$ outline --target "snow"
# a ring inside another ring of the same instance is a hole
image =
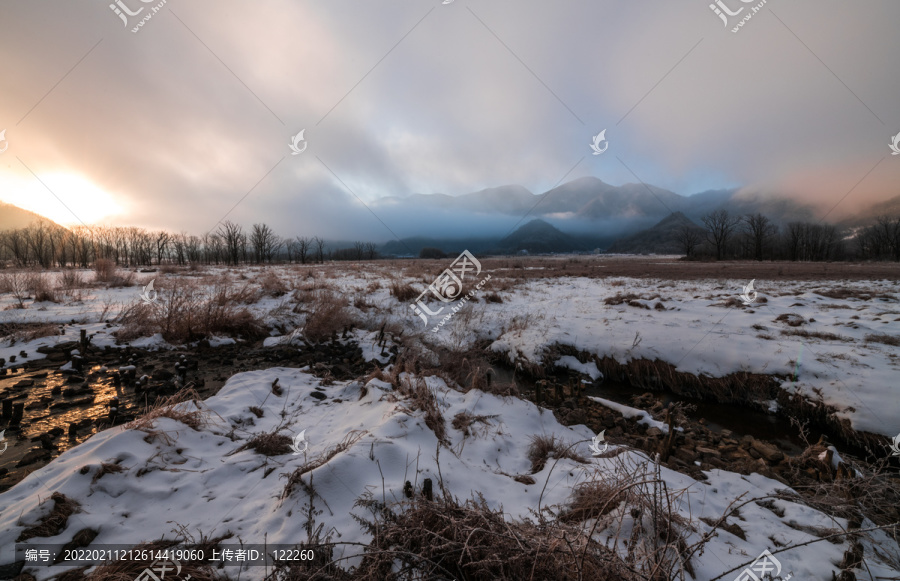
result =
[[[598,370],[595,362],[582,363],[576,358],[572,356],[562,356],[554,363],[558,367],[568,368],[588,376],[593,380],[596,380],[602,377],[602,373]]]
[[[743,476],[715,469],[704,483],[655,464],[642,453],[626,451],[614,458],[590,458],[585,465],[568,459],[547,463],[532,486],[515,481],[512,476],[531,472],[527,454],[532,435],[555,435],[589,459],[592,432],[584,426],[564,427],[548,412],[520,399],[502,398],[475,390],[465,393],[449,389],[440,378],[426,378],[447,421],[449,447],[441,447],[419,411],[412,411],[387,382],[373,379],[365,387],[354,381],[322,386],[318,379],[297,369],[275,368],[237,374],[200,406],[209,412],[210,423],[197,431],[170,418],[158,419],[151,433],[120,427],[100,432],[31,475],[0,497],[0,563],[11,562],[16,536],[48,509],[40,504],[55,490],[79,501],[82,508],[58,537],[32,540],[44,543],[64,543],[85,526],[100,531],[93,544],[133,544],[165,536],[171,539],[174,526],[180,523],[211,537],[230,531],[246,543],[294,543],[306,538],[303,506],[311,500],[301,488],[282,500],[285,479],[279,478],[352,436],[360,439],[303,478],[317,491],[313,506],[323,511],[317,519],[339,532],[343,544],[369,540],[350,514],[366,517],[353,503],[366,492],[394,501],[403,500],[403,483],[409,479],[418,489],[425,478],[440,481],[460,499],[481,493],[491,507],[503,508],[509,519],[525,518],[538,508],[564,505],[576,484],[614,470],[622,461],[638,472],[657,472],[674,496],[674,509],[693,520],[698,530],[688,536],[695,541],[709,529],[698,517],[718,518],[734,500],[771,494],[784,485],[759,475]],[[708,579],[752,559],[774,542],[794,543],[815,538],[792,527],[793,523],[837,529],[847,524],[799,504],[778,499],[784,517],[754,503],[743,505],[738,523],[747,536],[746,542],[721,529],[695,562],[698,579]],[[818,543],[779,554],[779,561],[798,578],[827,578],[847,544]],[[265,457],[250,449],[236,451],[255,435],[276,431],[292,437],[304,429],[309,448],[306,454]],[[450,425],[450,418],[463,411],[490,418],[468,437]],[[125,471],[106,474],[92,485],[101,462],[118,462]],[[335,558],[349,556],[348,565],[358,562],[358,547],[339,544]],[[260,579],[263,570],[251,567],[242,573],[242,579]],[[318,386],[329,396],[321,402],[308,396]],[[614,545],[613,530],[602,529],[597,536]],[[36,568],[39,580],[63,570]],[[284,392],[274,396],[270,387],[276,378]],[[263,409],[262,419],[249,411],[251,405]],[[876,571],[887,572],[891,569],[873,562]]]
[[[32,542],[64,543],[85,526],[101,532],[93,544],[133,544],[171,535],[176,522],[210,537],[230,530],[248,543],[294,543],[306,538],[303,506],[311,501],[302,489],[281,500],[285,475],[351,436],[361,439],[303,478],[320,494],[312,500],[322,522],[340,533],[339,543],[368,541],[352,514],[366,517],[353,504],[364,492],[402,501],[404,481],[441,480],[459,499],[482,493],[491,507],[502,507],[510,519],[529,517],[539,508],[564,506],[577,483],[628,466],[636,472],[656,473],[676,495],[673,508],[695,525],[689,544],[710,530],[700,517],[718,519],[731,503],[770,495],[786,486],[762,476],[710,470],[704,482],[659,466],[644,454],[627,449],[613,458],[590,458],[591,431],[585,426],[562,427],[551,413],[522,400],[450,389],[441,379],[426,377],[446,420],[449,447],[441,447],[422,417],[386,381],[338,382],[326,386],[302,369],[276,368],[237,374],[203,404],[211,423],[197,431],[166,417],[156,422],[157,436],[121,427],[102,431],[31,474],[0,497],[0,563],[10,563],[17,535],[49,509],[43,502],[56,490],[79,501],[82,507],[59,537]],[[893,437],[900,432],[899,347],[866,340],[876,334],[900,335],[898,291],[895,281],[755,281],[761,303],[727,306],[748,281],[561,277],[528,280],[502,292],[503,303],[472,303],[439,334],[430,334],[431,347],[464,348],[484,339],[513,365],[542,362],[548,348],[559,344],[624,363],[634,359],[662,360],[683,372],[719,376],[742,371],[783,375],[782,389],[831,406],[856,429]],[[53,323],[66,333],[27,341],[0,341],[0,356],[7,366],[45,357],[35,349],[76,340],[83,328],[97,347],[117,347],[112,320],[118,310],[139,300],[143,278],[135,288],[85,288],[80,299],[15,309],[11,295],[0,295],[0,316],[4,322]],[[750,501],[728,522],[742,527],[746,541],[720,528],[694,563],[698,580],[709,580],[782,544],[814,540],[810,527],[844,530],[848,523],[792,501],[774,500],[778,513]],[[348,297],[363,292],[370,309],[348,308],[369,327],[354,329],[343,342],[357,342],[365,359],[387,365],[393,341],[377,344],[382,323],[416,337],[422,323],[383,286],[370,288],[372,281],[389,274],[421,288],[421,275],[373,270],[345,270],[326,281]],[[794,579],[829,579],[849,544],[819,542],[775,555]],[[532,436],[543,434],[574,444],[589,463],[562,460],[533,475],[535,486],[514,481],[512,476],[531,472],[527,452]],[[236,451],[253,436],[277,430],[290,437],[306,429],[307,455],[265,457],[252,450]],[[265,297],[247,307],[278,329],[301,329],[306,316],[284,308],[284,299]],[[866,543],[867,563],[874,577],[895,578],[900,572],[873,555],[872,546],[900,561],[895,542],[878,531]],[[592,400],[665,433],[668,427],[645,412],[597,397]],[[603,378],[596,364],[565,355],[554,362],[596,380]],[[484,424],[474,424],[468,438],[449,424],[457,413],[466,412],[491,418]],[[868,300],[826,297],[818,293],[837,287],[887,296]],[[101,463],[117,461],[126,469],[90,483]],[[618,294],[634,293],[648,309],[603,301]],[[159,334],[130,344],[153,349],[173,348]],[[299,333],[266,338],[266,347],[303,341]],[[228,275],[253,279],[257,270],[238,267]],[[308,395],[318,386],[329,397],[321,402]],[[259,579],[262,569],[245,570],[241,579]],[[596,533],[613,545],[615,531],[604,529]],[[358,547],[340,545],[345,556],[358,555]],[[276,377],[284,390],[280,397],[270,391]],[[234,338],[212,338],[212,345],[233,344]],[[37,569],[40,580],[62,571]],[[261,419],[248,410],[252,405],[265,411]],[[835,448],[832,465],[842,460]],[[737,578],[740,569],[722,578]],[[594,257],[599,269],[604,257]]]
[[[588,396],[589,399],[619,413],[624,417],[629,419],[638,418],[638,422],[649,427],[655,427],[661,430],[664,434],[668,434],[668,426],[664,423],[653,419],[651,415],[646,411],[634,408],[605,399],[597,397]]]

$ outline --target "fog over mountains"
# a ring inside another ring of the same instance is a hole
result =
[[[514,239],[508,237],[536,218],[570,236],[565,240],[540,228],[538,248],[555,236],[556,251],[571,251],[609,248],[618,240],[631,238],[675,213],[691,222],[699,224],[702,215],[721,208],[735,214],[762,213],[779,225],[794,221],[819,221],[830,208],[795,201],[785,197],[749,193],[738,189],[711,190],[687,196],[647,184],[628,184],[614,186],[594,177],[584,177],[570,181],[541,194],[535,194],[518,185],[497,187],[455,197],[440,194],[385,198],[371,205],[373,211],[388,223],[402,223],[405,231],[419,226],[415,236],[404,238],[402,243],[387,243],[386,250],[400,254],[416,253],[422,246],[435,246],[451,252],[467,245],[479,250],[514,250],[526,247],[521,235]],[[870,206],[851,218],[843,220],[839,225],[850,227],[866,225],[880,214],[900,214],[900,195],[887,201]],[[633,248],[636,241],[631,239],[623,248]]]

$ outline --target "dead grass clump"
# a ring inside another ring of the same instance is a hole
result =
[[[98,282],[107,283],[111,282],[116,273],[116,264],[113,260],[105,258],[98,258],[94,263],[95,280]]]
[[[462,503],[450,497],[432,501],[417,499],[397,513],[370,497],[357,501],[357,505],[371,510],[376,516],[375,522],[360,520],[366,528],[376,532],[356,572],[359,579],[405,581],[416,579],[518,580],[531,579],[589,579],[595,581],[634,581],[643,577],[632,572],[617,554],[590,537],[584,530],[559,523],[535,522],[528,520],[510,522],[503,509],[491,509],[483,499],[473,499]]]
[[[259,280],[259,284],[262,292],[268,296],[275,297],[280,297],[287,293],[288,287],[274,271],[267,271]]]
[[[407,402],[412,404],[413,409],[418,409],[424,412],[426,426],[434,432],[439,441],[446,442],[446,429],[445,420],[440,410],[440,406],[434,393],[423,378],[417,377],[414,382],[408,380],[401,382],[399,390],[401,394],[407,397]]]
[[[391,296],[395,297],[400,302],[407,302],[412,300],[419,296],[422,293],[408,283],[404,283],[397,280],[392,280],[389,287]]]
[[[568,523],[577,523],[602,517],[619,508],[620,504],[625,501],[627,496],[624,487],[616,484],[600,480],[595,480],[579,484],[574,490],[570,506],[559,516],[562,521]]]
[[[470,428],[473,424],[478,423],[489,425],[491,419],[498,417],[495,415],[475,415],[468,411],[462,411],[455,415],[451,423],[454,428],[463,432],[464,436],[468,437],[473,434],[471,433]]]
[[[528,450],[527,457],[531,463],[532,473],[540,472],[545,467],[547,460],[551,458],[560,459],[566,458],[581,463],[586,463],[587,460],[572,450],[573,445],[567,444],[561,439],[559,439],[554,435],[549,436],[543,435],[539,435],[531,437],[531,444]]]
[[[787,336],[798,336],[806,338],[818,338],[824,340],[849,342],[853,340],[828,332],[809,331],[800,329],[786,329],[781,330],[781,334]]]
[[[297,486],[303,486],[302,476],[322,466],[332,459],[336,455],[349,449],[365,435],[364,431],[353,430],[345,436],[343,440],[339,443],[326,450],[318,456],[306,462],[291,473],[283,473],[281,477],[287,477],[287,483],[284,488],[282,494],[282,499],[288,498]]]
[[[884,334],[867,334],[865,337],[866,342],[886,344],[892,346],[900,346],[900,336]]]
[[[614,296],[608,297],[604,300],[604,304],[608,305],[615,306],[619,305],[623,303],[641,298],[640,296],[634,293],[618,293]]]
[[[503,303],[503,299],[499,294],[495,292],[490,293],[485,295],[484,299],[486,303]]]
[[[76,270],[64,270],[60,277],[59,284],[59,288],[65,291],[70,292],[74,290],[86,288],[89,287],[82,273]]]
[[[329,290],[321,290],[316,292],[309,309],[303,331],[304,336],[311,341],[318,342],[324,341],[336,336],[354,321],[347,308],[349,302],[338,294]]]
[[[38,523],[22,531],[15,542],[22,542],[35,537],[53,537],[59,534],[66,528],[68,519],[73,514],[78,511],[80,506],[78,502],[58,492],[54,492],[49,498],[55,503],[50,513],[41,518]]]
[[[51,302],[58,303],[60,301],[55,291],[46,276],[41,273],[33,273],[28,278],[28,283],[30,290],[35,302]]]
[[[44,337],[58,335],[59,331],[58,327],[54,324],[50,323],[0,323],[0,340],[7,341],[9,346],[15,345],[18,342],[25,342]]]
[[[167,398],[159,398],[152,408],[145,414],[126,425],[126,429],[140,430],[153,433],[154,425],[156,420],[164,417],[176,420],[195,430],[199,430],[209,423],[210,411],[201,408],[199,403],[202,399],[199,393],[190,384]],[[197,408],[190,409],[189,401]]]
[[[775,321],[781,322],[785,322],[788,326],[795,327],[800,326],[806,323],[806,320],[800,315],[793,313],[785,313],[776,317]]]
[[[96,483],[102,477],[107,474],[124,472],[124,468],[120,465],[116,463],[101,462],[100,468],[97,472],[92,478],[92,484]]]
[[[238,448],[235,453],[248,449],[252,449],[256,452],[266,456],[277,456],[287,454],[293,451],[292,445],[293,441],[291,437],[282,434],[274,433],[264,433],[256,436],[246,443]]]
[[[858,299],[864,301],[868,301],[875,298],[890,300],[896,300],[896,296],[885,293],[879,293],[861,289],[843,288],[834,288],[832,289],[818,290],[814,292],[821,296],[836,299]]]
[[[123,326],[115,333],[117,340],[124,341],[160,333],[167,342],[184,343],[216,335],[233,337],[256,338],[264,334],[265,328],[259,318],[246,308],[240,307],[236,303],[244,297],[243,289],[233,293],[227,285],[218,285],[211,295],[206,295],[196,283],[176,282],[175,286],[161,294],[154,304],[137,303],[125,309],[116,320]]]

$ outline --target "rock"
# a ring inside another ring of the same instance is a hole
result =
[[[160,369],[155,371],[154,371],[152,375],[152,379],[160,381],[168,381],[174,377],[174,373],[166,369]]]
[[[663,433],[661,429],[655,426],[648,428],[646,432],[647,435],[653,437],[661,436]]]
[[[70,375],[67,379],[67,383],[83,383],[85,380],[84,376],[78,375]]]
[[[327,398],[327,396],[323,393],[318,391],[314,391],[310,393],[310,397],[312,397],[318,400],[323,400]]]
[[[718,457],[722,456],[718,450],[697,446],[696,450],[698,453],[710,456]]]
[[[34,380],[29,378],[27,379],[23,379],[16,383],[13,387],[30,387],[34,385]]]
[[[17,467],[26,466],[41,461],[49,461],[51,456],[50,451],[43,448],[36,448],[26,453],[23,457],[17,464]]]
[[[784,454],[773,446],[758,440],[754,440],[751,444],[751,455],[753,455],[753,451],[755,451],[769,463],[776,464],[784,459]]]

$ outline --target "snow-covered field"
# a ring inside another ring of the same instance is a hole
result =
[[[571,501],[574,487],[625,467],[638,474],[659,472],[673,496],[673,511],[689,520],[688,544],[700,540],[722,514],[733,501],[769,496],[785,485],[761,476],[710,470],[703,482],[660,466],[641,452],[624,449],[615,457],[592,458],[589,446],[594,433],[584,426],[562,426],[551,413],[523,400],[452,389],[435,376],[427,379],[446,421],[447,441],[443,447],[419,411],[387,382],[374,379],[324,385],[306,370],[277,368],[238,374],[203,404],[209,422],[196,430],[169,418],[159,418],[150,432],[120,426],[101,432],[64,454],[0,496],[0,564],[12,563],[17,535],[51,510],[50,493],[60,492],[82,504],[59,535],[30,541],[65,544],[83,527],[100,531],[93,544],[134,544],[172,535],[178,524],[209,537],[231,531],[246,544],[298,543],[306,539],[306,506],[313,503],[319,523],[335,533],[339,556],[358,555],[368,536],[351,515],[367,516],[353,503],[366,493],[402,502],[404,482],[440,481],[456,496],[464,499],[479,494],[511,519],[526,518],[548,506],[557,511]],[[356,268],[328,266],[271,268],[289,287],[299,287],[312,274],[319,288],[331,288],[350,299],[349,312],[369,334],[360,344],[368,360],[379,356],[370,335],[387,323],[424,347],[466,348],[478,340],[490,340],[492,350],[508,354],[510,361],[540,363],[546,348],[558,343],[617,360],[660,359],[687,373],[721,376],[742,371],[791,377],[781,387],[837,408],[855,429],[893,437],[900,432],[900,348],[882,337],[900,337],[900,291],[894,281],[790,282],[756,281],[757,301],[747,307],[739,302],[745,280],[665,280],[621,278],[550,277],[504,284],[505,271],[495,269],[483,292],[498,292],[502,303],[472,302],[436,333],[389,293],[389,277],[422,289],[440,272],[404,274],[393,265]],[[711,580],[767,550],[818,539],[827,530],[846,530],[848,522],[781,498],[764,507],[751,502],[736,517],[745,539],[720,529],[694,560],[695,579]],[[84,289],[80,301],[31,304],[16,310],[13,296],[0,294],[0,322],[64,324],[66,334],[11,345],[0,341],[0,359],[25,351],[34,359],[37,346],[75,339],[84,327],[96,346],[115,345],[116,323],[108,324],[121,308],[140,300],[141,286],[154,279],[162,297],[177,275],[141,274],[136,287]],[[830,579],[850,544],[842,537],[776,553],[784,572],[798,579]],[[900,549],[886,533],[877,531],[864,538],[867,569],[856,571],[859,579],[900,577]],[[304,315],[290,309],[290,295],[264,296],[249,306],[271,329],[270,345],[285,342],[276,338],[304,325]],[[532,473],[528,453],[533,436],[557,436],[589,461],[559,460],[532,474],[533,485],[512,478]],[[266,456],[251,449],[237,450],[256,435],[276,432],[292,437],[305,430],[307,453]],[[316,494],[298,488],[282,499],[286,475],[350,437],[359,440],[304,476]],[[622,506],[595,534],[624,555],[632,517]],[[247,267],[226,271],[236,284],[253,284],[263,273]],[[465,432],[450,425],[460,411],[488,418]],[[570,357],[559,363],[598,378],[597,368]],[[167,347],[160,335],[131,342],[137,346]],[[102,463],[116,463],[123,469],[93,480]],[[261,579],[262,568],[249,568],[240,579]],[[619,294],[633,296],[618,304],[604,303]],[[34,570],[41,580],[60,568]],[[318,387],[327,396],[321,401],[308,395]],[[284,391],[273,395],[275,378]],[[722,579],[737,579],[740,568]]]

